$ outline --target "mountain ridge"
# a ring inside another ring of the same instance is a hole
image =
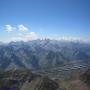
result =
[[[12,69],[13,67],[12,68],[13,64],[15,67],[13,68],[20,68],[37,69],[48,68],[53,67],[60,66],[71,63],[74,64],[74,63],[81,64],[78,62],[83,61],[81,62],[89,64],[90,62],[90,43],[73,42],[69,42],[53,40],[46,39],[48,40],[35,40],[26,42],[20,41],[22,42],[11,42],[7,44],[1,44],[0,47],[0,68],[4,70]]]

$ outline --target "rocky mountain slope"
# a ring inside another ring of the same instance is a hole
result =
[[[52,80],[47,77],[45,77],[31,73],[31,71],[27,70],[16,70],[14,71],[9,71],[1,73],[0,74],[0,90],[59,90],[59,86],[58,83],[53,80]]]
[[[74,78],[70,77],[72,78],[68,80],[62,80],[56,79],[58,80],[53,80],[45,76],[33,73],[29,70],[24,69],[22,70],[14,70],[10,71],[0,72],[0,90],[90,90],[90,69],[89,69],[82,74],[79,74],[76,72],[78,74],[78,78]],[[76,73],[74,76],[76,75],[77,77]]]
[[[84,90],[89,90],[90,88],[90,80],[89,81],[90,73],[90,68],[87,72],[86,70],[89,68],[90,64],[90,43],[86,42],[78,42],[72,41],[74,42],[69,41],[65,41],[47,40],[32,40],[34,41],[22,42],[24,41],[18,42],[12,42],[5,44],[4,43],[0,44],[0,90]],[[82,76],[81,74],[85,71],[86,71]],[[32,73],[31,71],[32,69]]]
[[[3,70],[8,70],[22,68],[32,69],[36,70],[38,69],[49,68],[61,66],[65,65],[70,64],[73,66],[75,64],[89,64],[90,62],[90,43],[78,42],[62,41],[50,40],[46,39],[48,40],[35,40],[26,42],[20,41],[22,42],[11,42],[7,44],[4,44],[4,43],[0,45],[0,69]]]

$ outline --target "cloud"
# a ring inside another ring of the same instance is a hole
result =
[[[68,36],[62,36],[58,35],[54,35],[52,36],[45,36],[41,38],[43,39],[47,39],[56,40],[60,40],[63,41],[61,40],[68,41],[79,41],[84,40],[84,39],[80,37]]]
[[[28,39],[37,39],[38,37],[38,36],[35,32],[31,32],[25,35],[27,36],[24,36]]]
[[[14,28],[10,25],[5,25],[5,31],[9,32],[13,31]]]
[[[24,33],[26,34],[19,33],[18,36],[14,37],[11,38],[11,41],[25,41],[34,40],[38,39],[38,35],[34,32],[30,32],[28,33]]]
[[[22,41],[20,40],[25,41],[38,39],[38,34],[35,32],[31,32],[30,33],[29,28],[25,27],[23,24],[15,26],[16,27],[12,27],[12,26],[8,24],[9,25],[5,25],[5,30],[6,32],[10,32],[14,30],[13,35],[14,36],[10,35],[9,38],[6,38],[8,42],[9,41]],[[14,35],[14,33],[15,33],[15,34]]]
[[[63,40],[70,41],[74,41],[81,40],[81,38],[80,37],[68,36],[61,36],[63,37],[58,37],[58,40]]]
[[[22,25],[18,25],[18,30],[22,32],[24,32],[28,31],[28,28],[21,24]]]

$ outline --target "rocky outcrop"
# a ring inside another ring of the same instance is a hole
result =
[[[58,90],[59,89],[59,85],[54,81],[46,77],[40,77],[42,78],[39,77],[35,77],[37,78],[33,78],[35,79],[31,81],[31,83],[28,82],[24,83],[24,84],[21,88],[21,90]]]
[[[57,83],[53,80],[52,80],[47,77],[45,77],[31,73],[29,70],[17,70],[15,71],[8,71],[1,74],[0,75],[0,90],[59,90],[59,86],[58,83]]]
[[[81,80],[90,87],[90,68],[81,76]]]

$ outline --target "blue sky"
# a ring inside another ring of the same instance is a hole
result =
[[[63,37],[61,36],[68,37],[72,37],[89,38],[90,40],[90,0],[0,0],[0,40],[3,41],[7,41],[19,39],[18,40],[34,39],[44,37]]]

